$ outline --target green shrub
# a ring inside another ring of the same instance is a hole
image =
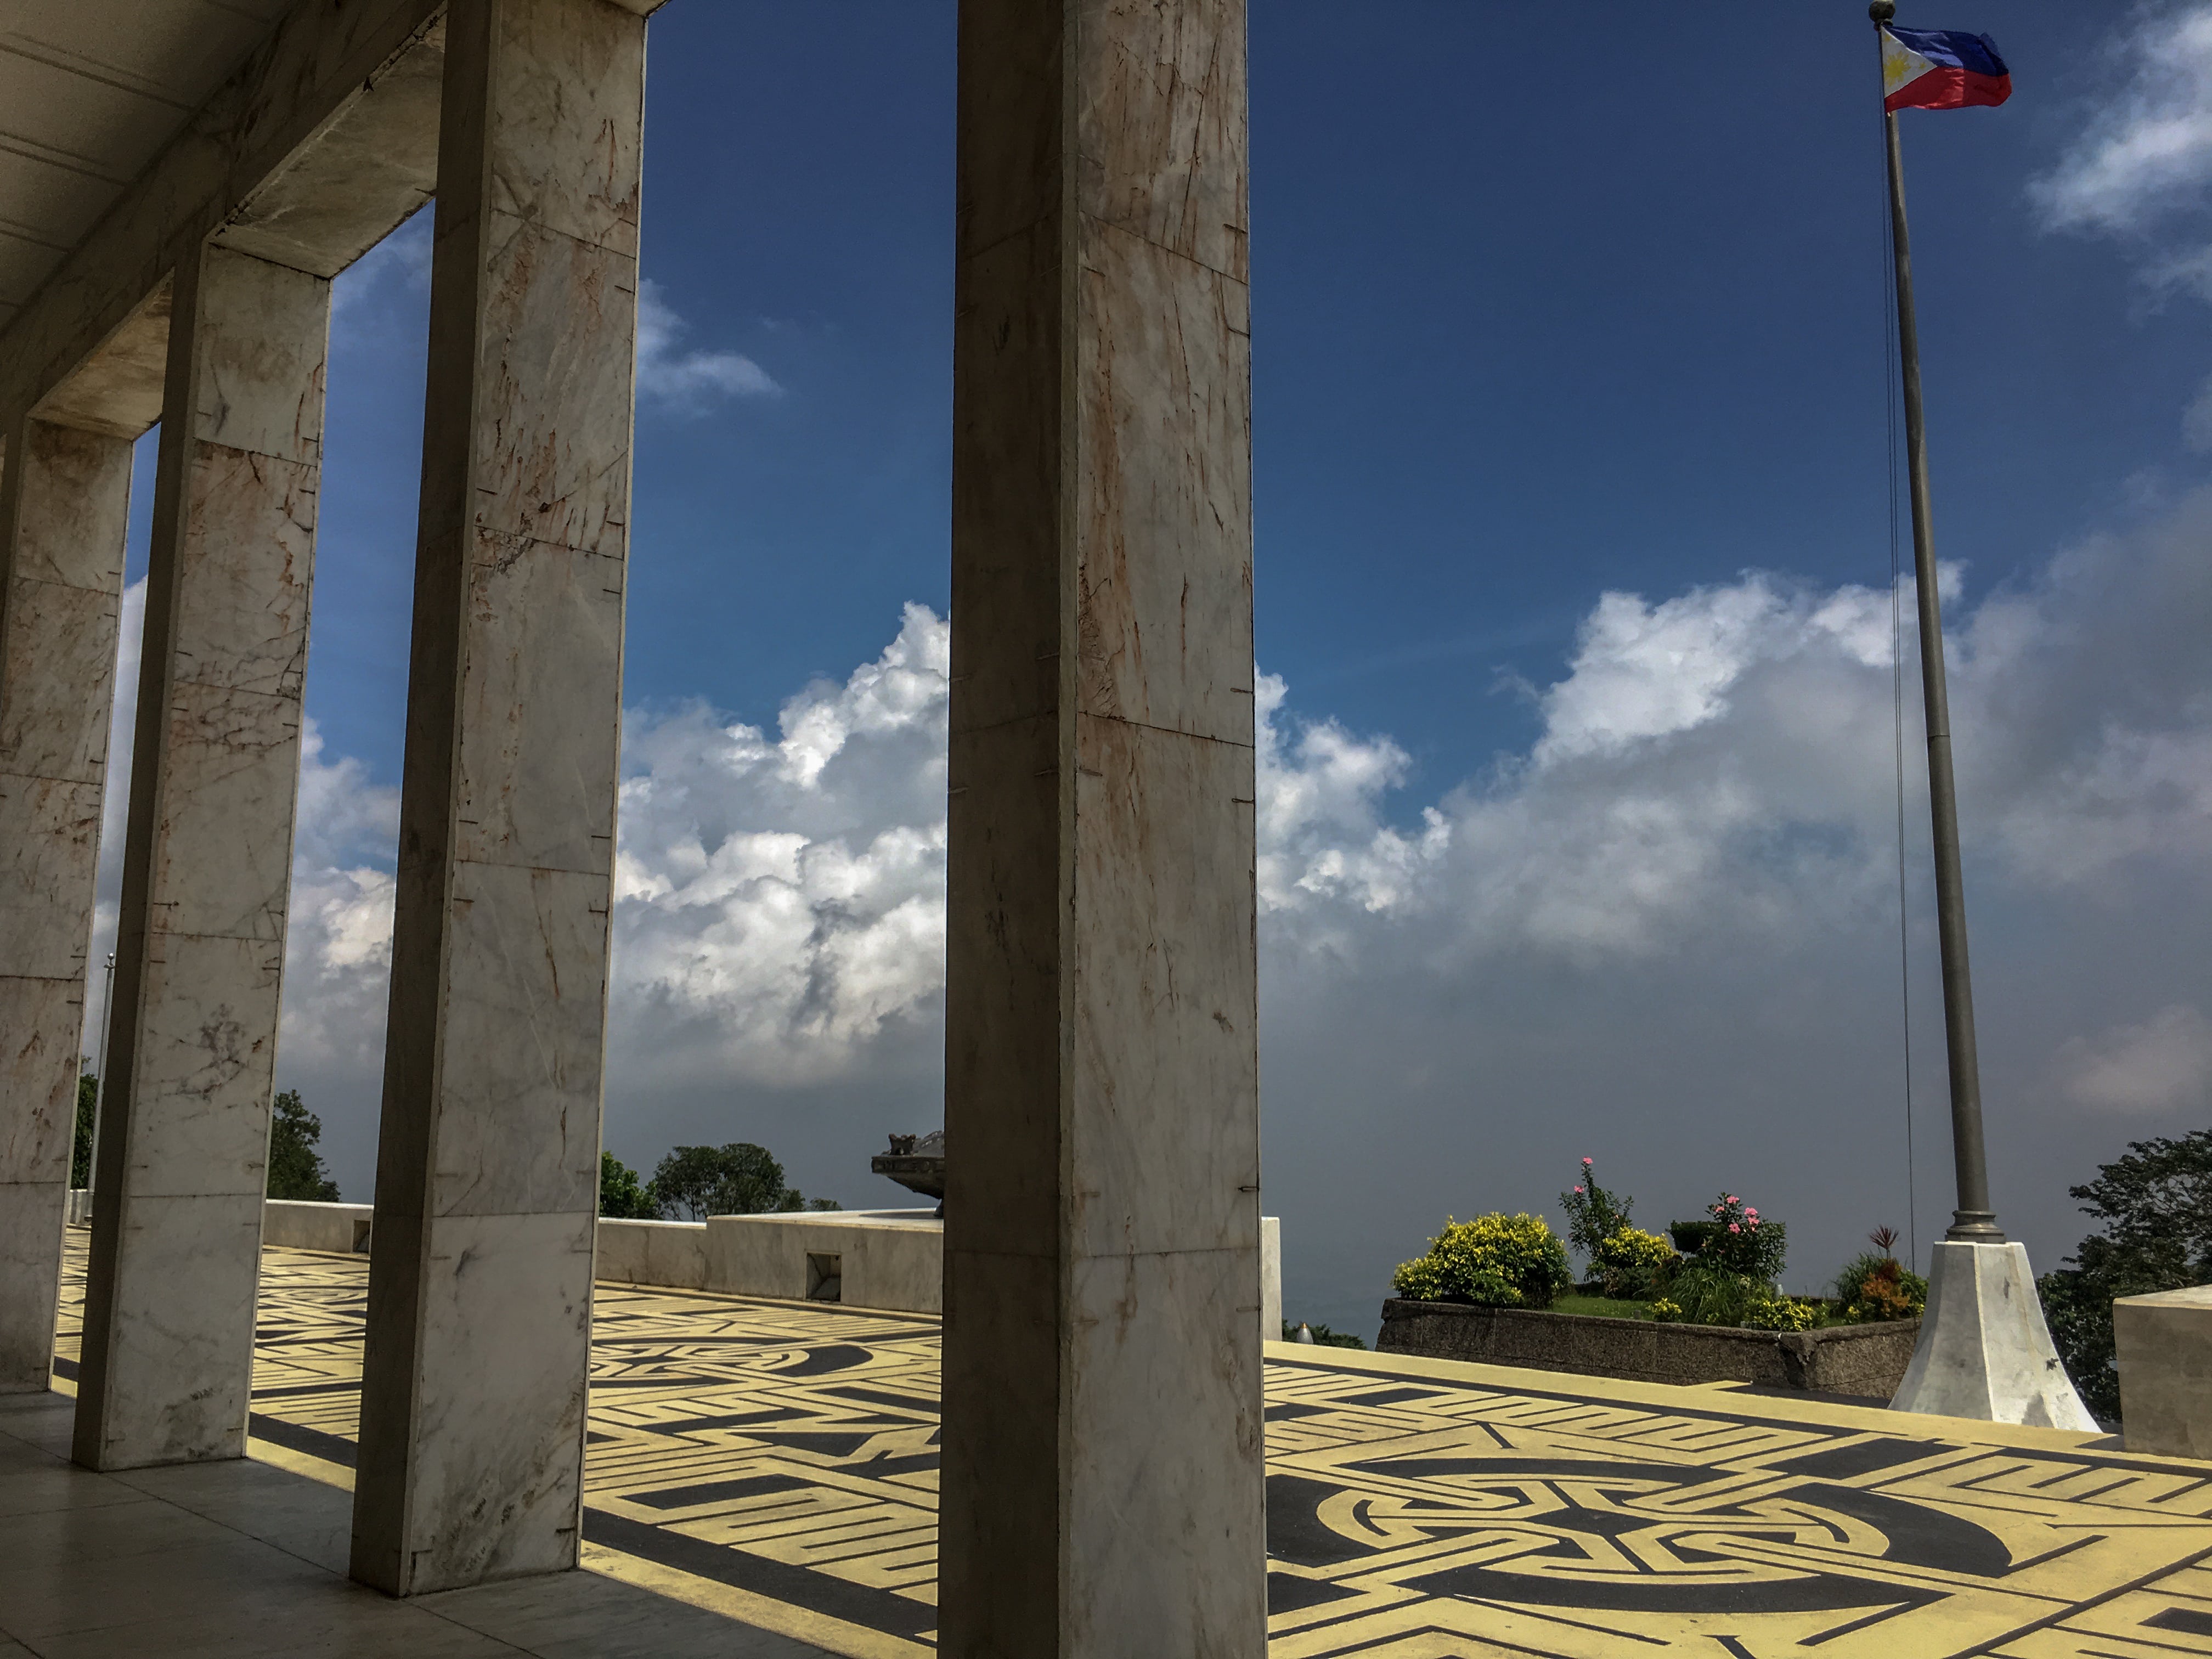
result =
[[[2212,1281],[2212,1130],[2198,1130],[2173,1139],[2162,1137],[2130,1144],[2124,1157],[2100,1167],[2097,1181],[2069,1189],[2085,1212],[2106,1224],[2102,1231],[2083,1239],[2066,1264],[2038,1280],[2044,1312],[2059,1354],[2084,1402],[2102,1420],[2118,1423],[2121,1407],[2114,1353],[2111,1305],[2116,1297],[2178,1289]]]
[[[1693,1258],[1673,1277],[1668,1296],[1680,1307],[1682,1322],[1724,1327],[1741,1327],[1753,1309],[1774,1297],[1771,1285],[1704,1260],[1702,1256]]]
[[[1481,1306],[1546,1308],[1572,1282],[1571,1269],[1565,1246],[1540,1217],[1491,1213],[1463,1224],[1449,1220],[1423,1256],[1401,1265],[1393,1277],[1394,1290],[1398,1297],[1417,1300],[1461,1302]]]
[[[1845,1320],[1855,1324],[1919,1317],[1924,1311],[1928,1289],[1926,1279],[1904,1267],[1893,1256],[1877,1251],[1863,1252],[1844,1266],[1833,1282],[1832,1290]]]
[[[1668,1285],[1680,1259],[1665,1237],[1624,1225],[1600,1243],[1594,1260],[1606,1297],[1647,1299]]]
[[[1714,1228],[1714,1224],[1709,1218],[1687,1221],[1678,1220],[1668,1224],[1667,1232],[1678,1252],[1686,1256],[1698,1255]]]
[[[1670,1298],[1661,1297],[1650,1304],[1652,1319],[1660,1322],[1682,1322],[1684,1315],[1680,1305]]]
[[[1361,1338],[1353,1334],[1336,1332],[1324,1323],[1309,1322],[1306,1328],[1312,1336],[1316,1345],[1334,1346],[1348,1349],[1364,1350],[1367,1346]],[[1297,1340],[1297,1327],[1286,1319],[1282,1322],[1282,1340],[1288,1342]]]
[[[1569,1223],[1568,1238],[1575,1249],[1595,1271],[1605,1241],[1629,1227],[1633,1198],[1607,1192],[1595,1179],[1594,1160],[1587,1156],[1582,1159],[1581,1181],[1559,1197]]]

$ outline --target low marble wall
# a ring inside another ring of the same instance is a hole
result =
[[[601,1281],[669,1288],[705,1289],[707,1285],[706,1224],[602,1218],[598,1224],[595,1277]]]
[[[835,1300],[849,1306],[934,1314],[941,1312],[942,1223],[933,1210],[915,1209],[718,1217],[703,1223],[601,1218],[595,1276],[599,1281],[798,1300]],[[369,1205],[269,1200],[264,1206],[264,1242],[266,1245],[352,1254],[369,1251],[374,1210]],[[1282,1322],[1279,1219],[1269,1217],[1261,1221],[1261,1323],[1264,1340],[1277,1340]],[[68,1218],[71,1224],[88,1224],[91,1194],[79,1188],[70,1194]],[[825,1295],[818,1260],[811,1269],[809,1258],[835,1258],[839,1270],[835,1297]]]
[[[2113,1322],[2125,1445],[2129,1451],[2212,1460],[2212,1285],[2115,1299]]]
[[[1888,1400],[1902,1380],[1917,1340],[1921,1322],[1911,1320],[1789,1334],[1392,1299],[1385,1302],[1377,1351],[1676,1385],[1726,1382]]]
[[[942,1308],[943,1224],[932,1209],[714,1216],[705,1224],[708,1289],[726,1293],[795,1300],[818,1300],[866,1308],[935,1314]]]
[[[270,1200],[264,1206],[263,1242],[264,1245],[349,1254],[367,1254],[370,1248],[374,1212],[372,1205]]]

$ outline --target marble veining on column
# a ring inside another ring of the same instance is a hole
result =
[[[356,1578],[402,1595],[574,1566],[578,1552],[618,750],[641,156],[644,19],[607,0],[456,0],[448,15],[422,500],[391,998],[351,1567]]]
[[[0,474],[0,1394],[48,1388],[83,1030],[87,960],[94,892],[131,465],[131,445],[122,439],[27,419],[8,434]]]
[[[961,1659],[1081,1659],[1128,1653],[1261,1655],[1265,1646],[1249,308],[1243,0],[1077,0],[1065,7],[972,0],[962,5],[955,349],[946,1091],[948,1170],[939,1645]]]
[[[154,533],[117,968],[75,1448],[78,1462],[103,1470],[243,1455],[250,1390],[252,1318],[281,994],[319,471],[331,286],[326,280],[219,246],[178,281]]]

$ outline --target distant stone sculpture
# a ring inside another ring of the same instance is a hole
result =
[[[942,1129],[922,1135],[890,1134],[888,1151],[871,1158],[871,1171],[886,1176],[914,1192],[939,1200],[939,1215],[942,1215],[945,1190],[945,1139]]]

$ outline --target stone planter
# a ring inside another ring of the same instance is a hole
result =
[[[1394,1299],[1384,1302],[1378,1352],[1672,1384],[1733,1382],[1888,1400],[1904,1378],[1921,1325],[1917,1320],[1784,1333]]]

